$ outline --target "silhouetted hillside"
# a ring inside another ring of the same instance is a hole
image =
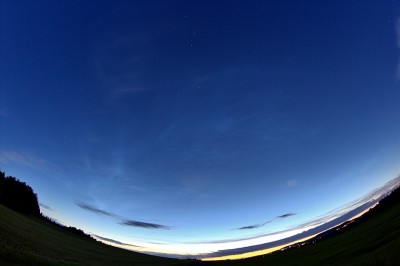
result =
[[[50,218],[41,214],[38,202],[37,194],[35,194],[32,188],[24,182],[22,182],[16,178],[11,176],[6,176],[5,173],[0,171],[0,203],[9,208],[26,215],[32,215],[37,217],[49,223],[53,224],[62,229],[84,238],[96,240],[87,234],[83,231],[74,227],[67,227],[63,225],[59,224]]]
[[[14,177],[10,176],[6,176],[4,172],[0,172],[0,203],[14,210],[23,214],[28,215],[40,216],[40,210],[38,202],[37,196],[34,192],[30,186]]]
[[[40,217],[43,220],[48,223],[52,224],[57,227],[61,229],[69,232],[84,238],[90,239],[96,241],[98,241],[91,236],[92,235],[87,234],[82,230],[74,227],[68,226],[70,227],[65,226],[42,214]]]
[[[365,216],[371,215],[377,212],[379,212],[385,209],[400,203],[400,187],[399,187],[394,190],[391,193],[381,200],[380,200],[378,205],[367,213],[366,214]]]

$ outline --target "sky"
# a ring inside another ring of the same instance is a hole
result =
[[[341,214],[360,199],[365,203],[375,190],[400,174],[400,3],[396,1],[98,1],[5,1],[1,2],[0,151],[0,169],[28,183],[38,195],[42,212],[63,224],[77,227],[107,242],[135,250],[166,255],[196,255],[270,242],[301,232],[316,220]]]

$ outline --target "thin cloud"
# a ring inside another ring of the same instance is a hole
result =
[[[288,213],[277,216],[277,218],[285,218],[296,215],[296,213],[291,212],[289,213]]]
[[[317,218],[310,221],[297,226],[294,228],[300,228],[315,227],[323,224],[333,220],[348,213],[353,210],[375,199],[379,199],[390,191],[393,191],[395,188],[400,187],[400,175],[395,178],[389,181],[384,185],[357,199],[330,211],[330,212],[324,214]]]
[[[48,211],[53,211],[53,209],[49,206],[43,203],[38,204],[45,209],[50,210]]]
[[[109,238],[104,237],[97,235],[93,235],[95,238],[108,242],[120,245],[128,246],[137,247],[142,247],[140,246],[134,245],[121,242],[117,240]]]
[[[274,219],[271,221],[267,221],[263,223],[251,225],[240,227],[233,230],[249,230],[259,228],[271,222],[276,219]],[[286,218],[297,214],[295,213],[291,212],[289,213],[283,214],[276,217],[281,219]]]
[[[236,229],[238,230],[244,230],[253,229],[261,227],[261,226],[260,224],[257,224],[255,225],[246,226],[242,227]]]
[[[272,221],[266,221],[266,222],[259,224],[252,225],[240,227],[241,228],[236,228],[236,230],[247,230],[259,228],[271,222]]]
[[[144,228],[149,229],[171,229],[171,227],[159,224],[150,223],[146,222],[144,222],[133,220],[122,220],[121,225],[136,227]]]
[[[166,243],[154,242],[146,242],[146,243],[160,245],[166,245]]]
[[[238,242],[242,241],[255,239],[263,237],[272,236],[286,233],[298,230],[309,230],[315,228],[324,224],[332,221],[359,207],[373,199],[378,199],[384,195],[400,186],[400,175],[395,178],[389,181],[384,185],[376,189],[354,201],[348,204],[339,207],[323,215],[305,223],[297,225],[287,229],[271,233],[263,234],[259,234],[252,236],[240,238],[227,239],[215,240],[207,240],[192,242],[182,242],[185,244],[216,244]],[[284,214],[277,217],[278,218],[285,218],[291,216],[291,215]],[[287,214],[295,215],[291,213]]]
[[[164,225],[133,220],[126,219],[117,215],[97,208],[85,203],[78,202],[76,205],[85,210],[96,214],[99,215],[107,216],[115,218],[119,220],[119,224],[122,225],[136,227],[148,229],[172,229],[172,227]]]
[[[100,215],[108,216],[118,218],[118,216],[109,212],[96,208],[87,204],[78,202],[76,205],[83,209],[94,213]]]
[[[1,151],[0,154],[0,163],[2,163],[7,164],[12,163],[23,166],[33,169],[37,170],[44,171],[51,169],[55,169],[56,167],[55,165],[47,160],[37,156],[25,152],[11,151]]]
[[[242,241],[255,239],[261,237],[278,235],[279,234],[291,231],[294,229],[287,229],[289,230],[284,230],[271,233],[263,234],[259,234],[251,236],[238,238],[225,239],[217,240],[211,240],[197,241],[191,242],[187,241],[185,242],[181,242],[184,244],[218,244],[227,243],[238,242]]]
[[[100,87],[103,89],[107,96],[107,100],[117,101],[152,89],[142,78],[143,73],[141,70],[141,64],[142,56],[133,56],[125,51],[128,49],[132,49],[135,45],[136,40],[134,41],[124,37],[124,40],[117,40],[103,45],[95,50],[94,64],[95,74]],[[117,55],[112,51],[120,50],[121,54]]]

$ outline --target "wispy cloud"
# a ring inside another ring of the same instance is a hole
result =
[[[120,225],[136,227],[150,229],[171,229],[174,227],[164,225],[146,222],[134,220],[127,219],[117,215],[101,209],[97,208],[85,203],[79,202],[77,202],[76,205],[85,210],[96,214],[115,218],[118,220]]]
[[[56,165],[45,159],[35,155],[29,153],[16,151],[0,151],[0,163],[7,164],[13,163],[18,165],[27,167],[33,169],[42,171],[46,171],[50,169],[54,169],[57,168]]]
[[[277,216],[277,218],[285,218],[296,215],[296,213],[291,212],[289,213],[288,213]]]
[[[286,218],[291,216],[296,215],[296,213],[290,212],[291,213],[287,213],[280,215],[273,219],[265,222],[263,223],[251,225],[241,227],[233,229],[234,230],[247,230],[259,228],[274,221],[276,219],[281,219]]]
[[[98,48],[94,50],[93,65],[99,86],[101,88],[105,91],[108,100],[114,101],[123,99],[126,97],[151,90],[149,82],[146,82],[146,78],[144,77],[147,73],[143,69],[143,65],[144,55],[133,54],[131,51],[135,49],[134,46],[139,45],[137,38],[133,39],[129,36],[123,36],[101,44]],[[118,50],[118,54],[114,52]]]
[[[189,241],[183,242],[181,243],[188,244],[223,244],[227,243],[240,242],[244,241],[251,240],[262,237],[278,235],[287,232],[294,230],[292,229],[287,229],[289,230],[285,230],[269,233],[263,234],[259,234],[251,236],[244,237],[238,238],[225,239],[215,240],[211,240],[197,241],[191,242]]]
[[[293,228],[310,228],[322,225],[348,213],[353,210],[357,209],[365,204],[381,197],[389,191],[391,191],[400,186],[400,175],[395,178],[389,181],[384,185],[357,199],[339,207],[312,220],[308,222],[302,224]]]
[[[109,238],[104,237],[97,235],[93,235],[95,238],[108,242],[120,245],[128,246],[137,247],[142,247],[140,246],[134,245],[121,242],[117,240]]]
[[[171,227],[170,226],[166,226],[164,225],[151,223],[138,221],[132,220],[123,220],[120,224],[122,225],[129,226],[145,228],[150,229],[171,229]]]
[[[49,206],[43,203],[39,203],[39,204],[41,207],[50,211],[53,211],[53,209]]]
[[[302,238],[305,236],[312,235],[337,225],[347,220],[357,214],[369,208],[378,201],[382,197],[400,186],[400,175],[378,188],[350,203],[339,207],[321,216],[315,218],[305,223],[294,226],[283,230],[265,234],[259,234],[251,236],[239,238],[214,240],[205,240],[193,242],[183,242],[187,244],[216,245],[230,243],[236,243],[237,248],[226,249],[222,249],[215,252],[205,253],[198,257],[215,257],[236,254],[263,249],[277,245],[289,243]],[[277,216],[274,220],[291,216],[294,213],[288,213]],[[254,241],[254,244],[249,244],[249,241]]]
[[[258,228],[262,226],[261,224],[255,224],[257,225],[244,226],[236,229],[239,230],[243,230],[254,229]]]
[[[269,223],[271,223],[271,221],[266,221],[266,222],[258,224],[246,226],[240,227],[235,229],[238,230],[247,230],[259,228]]]
[[[265,225],[270,223],[274,220],[278,218],[281,219],[286,218],[297,214],[295,213],[292,212],[288,213],[280,215],[273,219],[265,222],[263,223],[251,225],[241,227],[233,229],[236,230],[247,230],[259,228],[265,226]]]
[[[119,218],[117,215],[111,213],[94,207],[84,203],[79,202],[75,204],[83,209],[94,213],[99,215],[103,215],[112,217]]]

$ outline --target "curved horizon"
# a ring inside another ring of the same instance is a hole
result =
[[[106,243],[134,251],[176,257],[214,258],[256,251],[269,252],[274,245],[310,236],[373,206],[377,199],[398,185],[400,170],[400,129],[398,104],[400,99],[400,5],[392,1],[334,1],[319,3],[304,1],[217,1],[162,1],[130,2],[36,1],[3,1],[0,9],[2,43],[0,101],[0,169],[29,183],[38,195],[42,213],[62,224],[79,228]]]

